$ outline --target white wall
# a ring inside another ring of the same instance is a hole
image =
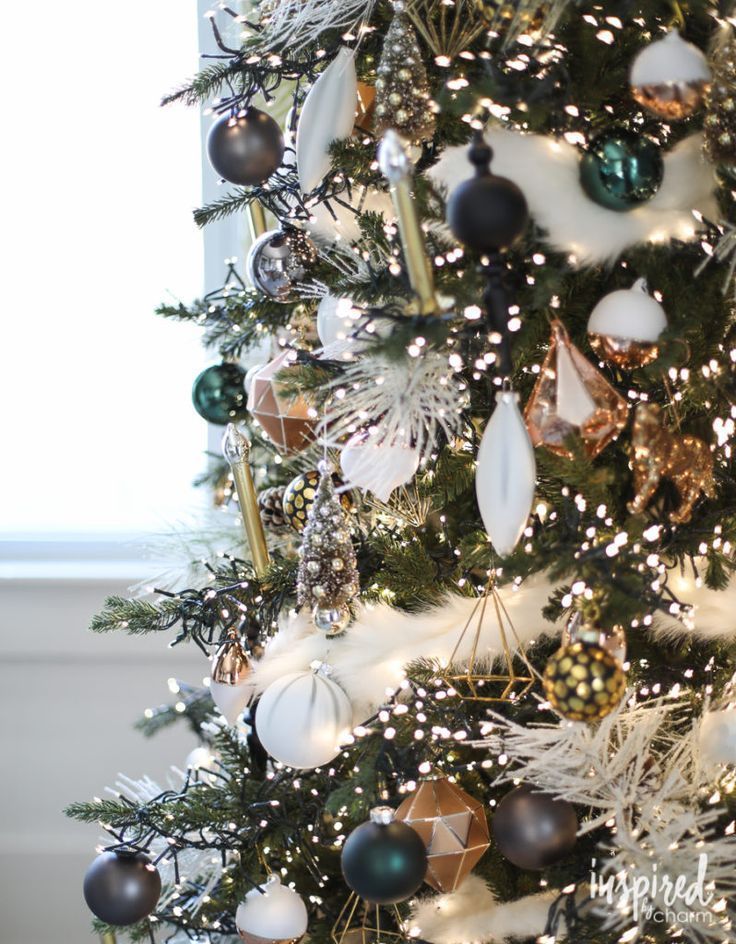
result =
[[[65,819],[61,810],[71,801],[89,799],[113,783],[118,772],[163,778],[170,764],[180,765],[196,742],[184,724],[148,740],[131,728],[144,709],[169,700],[166,678],[173,676],[197,683],[207,672],[207,661],[192,645],[166,649],[172,635],[138,638],[115,633],[99,636],[88,631],[89,619],[109,593],[125,594],[127,583],[122,577],[60,579],[0,571],[0,922],[0,944],[78,944],[95,941],[81,890],[82,877],[102,830]]]

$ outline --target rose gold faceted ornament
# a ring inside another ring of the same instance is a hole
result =
[[[248,410],[258,422],[280,452],[289,453],[299,452],[315,439],[316,419],[310,416],[310,406],[302,396],[288,394],[284,388],[284,384],[277,379],[277,375],[290,366],[289,352],[285,351],[254,373],[250,380],[248,394]]]
[[[554,320],[549,349],[536,384],[525,409],[525,420],[533,444],[545,446],[556,454],[573,459],[574,453],[569,444],[571,437],[579,435],[589,456],[593,458],[618,436],[627,423],[628,403],[570,341],[568,334],[561,322]]]
[[[395,817],[415,829],[424,842],[427,850],[428,866],[425,881],[439,892],[446,893],[455,891],[461,884],[489,847],[489,829],[483,805],[448,779],[442,778],[421,783],[415,793],[408,797],[397,810]]]

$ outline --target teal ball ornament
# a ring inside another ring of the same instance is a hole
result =
[[[659,189],[664,175],[664,163],[660,148],[653,140],[642,134],[616,126],[597,136],[590,144],[580,163],[580,182],[587,196],[597,204],[613,211],[625,212],[651,199]]]
[[[395,819],[393,810],[388,807],[377,807],[371,811],[371,819],[359,826],[350,834],[343,847],[341,862],[343,876],[347,885],[361,898],[370,904],[381,905],[395,904],[406,900],[416,893],[423,883],[428,865],[426,847],[418,833],[409,826]]]
[[[206,368],[195,379],[192,390],[192,400],[197,413],[208,422],[218,425],[223,425],[243,417],[246,411],[245,373],[239,365],[231,363],[224,363]]]

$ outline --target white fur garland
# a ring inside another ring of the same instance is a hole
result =
[[[511,938],[537,937],[544,932],[550,907],[558,893],[551,892],[528,896],[504,903],[497,902],[493,894],[480,877],[471,873],[455,892],[420,899],[413,908],[409,926],[411,937],[415,934],[421,939],[437,944],[497,944]]]
[[[612,262],[627,248],[636,244],[664,242],[674,238],[691,241],[697,233],[698,223],[693,211],[715,220],[718,212],[714,194],[716,183],[714,168],[703,158],[701,134],[693,135],[683,140],[664,156],[664,177],[658,192],[648,201],[629,211],[617,212],[600,206],[587,197],[579,182],[580,151],[566,140],[503,129],[493,129],[485,135],[494,152],[492,168],[495,173],[510,178],[524,191],[533,218],[546,233],[546,242],[554,249],[572,254],[578,265]],[[446,149],[436,166],[428,172],[432,180],[452,191],[458,184],[472,176],[472,168],[467,159],[467,148],[459,146]]]
[[[283,620],[280,630],[267,644],[264,655],[254,667],[252,683],[259,694],[273,681],[287,673],[308,670],[313,661],[325,661],[333,667],[336,679],[351,699],[358,715],[369,716],[402,681],[406,664],[421,658],[448,662],[477,601],[473,598],[449,594],[443,604],[418,613],[407,613],[384,604],[362,605],[344,636],[330,640],[315,629],[308,615],[291,613]],[[658,616],[655,622],[655,633],[675,637],[692,634],[702,639],[733,638],[736,634],[732,614],[736,609],[736,579],[723,591],[715,591],[697,583],[691,574],[670,578],[679,599],[693,610],[686,626],[675,614]],[[541,611],[556,588],[543,573],[525,580],[518,588],[505,587],[499,592],[520,640],[525,646],[542,636],[559,633],[560,629],[542,619]],[[480,658],[498,658],[503,651],[492,605],[487,607],[477,653]],[[477,623],[474,618],[455,657],[458,664],[468,660]]]

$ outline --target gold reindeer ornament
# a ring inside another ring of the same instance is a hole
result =
[[[662,478],[669,478],[679,492],[680,502],[678,509],[670,514],[671,523],[686,523],[691,519],[694,504],[702,493],[709,497],[715,497],[712,453],[704,441],[692,435],[673,432],[666,429],[661,425],[661,409],[655,403],[640,403],[636,409],[632,429],[632,457],[635,497],[628,505],[629,511],[636,514],[643,512],[657,489]]]

